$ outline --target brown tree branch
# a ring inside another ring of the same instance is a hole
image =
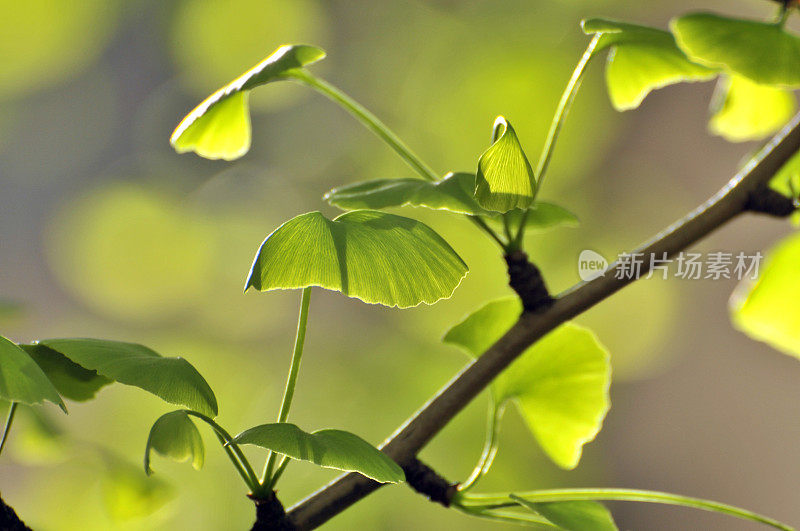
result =
[[[18,516],[12,507],[8,506],[0,497],[0,529],[6,531],[31,531]]]
[[[406,468],[415,458],[416,454],[504,369],[530,345],[561,324],[571,319],[633,282],[636,278],[616,278],[621,263],[614,262],[604,276],[577,285],[559,296],[549,308],[539,313],[525,312],[511,329],[481,356],[464,369],[390,437],[382,446],[382,451]],[[765,193],[767,182],[800,147],[800,114],[759,152],[724,188],[688,215],[659,233],[651,240],[633,252],[643,254],[642,274],[649,270],[649,257],[671,256],[690,246],[741,213],[751,210],[753,205],[766,204],[760,196]],[[286,514],[298,529],[311,529],[320,525],[377,489],[381,485],[358,474],[352,473],[339,478],[290,509]],[[785,215],[776,211],[773,215]]]

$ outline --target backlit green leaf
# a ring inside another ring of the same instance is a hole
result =
[[[39,366],[62,397],[76,401],[84,401],[91,400],[102,387],[113,382],[109,379],[99,375],[96,371],[83,368],[70,360],[62,354],[42,344],[35,344],[31,345],[20,345]]]
[[[782,241],[770,251],[757,281],[744,280],[738,287],[731,300],[731,314],[734,325],[753,338],[767,343],[777,349],[793,356],[800,358],[800,291],[800,233],[795,233]]]
[[[258,252],[246,283],[246,289],[252,286],[261,291],[318,286],[372,303],[405,308],[423,303],[432,304],[451,295],[467,272],[466,265],[450,246],[434,231],[419,221],[376,211],[360,210],[343,214],[331,221],[318,212],[303,214],[283,224],[265,239]]]
[[[603,33],[595,53],[607,48],[611,48],[606,69],[606,79],[610,98],[615,108],[621,111],[637,108],[648,94],[653,90],[680,82],[691,82],[708,80],[716,75],[715,71],[690,61],[677,46],[673,37],[669,32],[653,28],[603,19],[590,19],[581,23],[585,33]]]
[[[744,77],[734,74],[720,79],[712,106],[713,115],[709,124],[710,130],[714,133],[734,142],[757,140],[773,133],[787,123],[793,115],[796,107],[796,99],[790,91],[777,87],[757,84]]]
[[[234,442],[241,444],[253,444],[296,459],[311,462],[322,467],[348,471],[354,471],[382,483],[398,483],[404,481],[405,477],[402,469],[392,460],[378,449],[356,435],[345,431],[329,429],[308,433],[290,423],[273,423],[253,427],[234,437]]]
[[[122,522],[145,517],[153,513],[162,507],[175,496],[175,492],[167,483],[156,477],[149,477],[142,473],[141,469],[110,451],[101,451],[106,467],[102,482],[102,498],[104,507],[109,516],[113,521]]]
[[[163,415],[153,424],[146,445],[144,463],[145,470],[149,476],[152,472],[150,465],[151,450],[176,461],[181,462],[189,460],[194,468],[199,470],[202,466],[204,461],[204,445],[200,434],[195,424],[184,411],[178,410]]]
[[[545,336],[528,349],[492,383],[492,391],[498,407],[508,400],[513,401],[541,446],[554,462],[564,468],[573,469],[580,459],[582,446],[597,435],[610,405],[609,394],[611,371],[608,353],[591,331],[572,323],[565,323]],[[479,356],[512,326],[523,310],[517,297],[489,302],[451,329],[444,337],[444,341],[460,346],[473,356]]]
[[[413,178],[393,179],[382,179],[357,183],[336,188],[327,193],[324,197],[330,204],[346,210],[367,209],[380,209],[408,205],[471,215],[493,215],[478,204],[473,195],[475,188],[475,176],[467,173],[449,173],[441,181],[433,182]]]
[[[532,204],[536,189],[536,177],[512,126],[501,116],[494,122],[497,133],[497,139],[479,158],[474,196],[479,204],[489,211],[505,212],[516,208],[523,209],[527,208]]]
[[[603,504],[592,501],[578,501],[534,503],[512,494],[510,498],[525,507],[543,516],[559,527],[567,531],[617,531],[617,527],[610,512]]]
[[[137,387],[155,395],[169,403],[179,405],[213,416],[217,415],[217,403],[213,392],[205,380],[190,363],[179,357],[163,357],[145,346],[124,342],[94,339],[43,339],[39,343],[60,353],[85,369],[94,371],[103,376],[120,383]]]
[[[745,77],[756,83],[792,87],[800,86],[800,37],[786,31],[777,24],[748,20],[729,18],[707,13],[696,13],[683,16],[673,20],[671,25],[679,46],[693,60],[714,67],[721,67]]]
[[[298,75],[304,66],[318,61],[325,57],[325,52],[318,48],[305,45],[284,45],[264,60],[207,98],[183,119],[172,134],[170,142],[178,153],[193,151],[204,158],[232,160],[241,157],[249,150],[251,139],[251,130],[247,92],[260,85]]]
[[[66,407],[56,389],[36,362],[21,347],[0,335],[0,398],[10,401],[30,405],[41,404],[45,401],[49,401],[57,405],[66,412]]]

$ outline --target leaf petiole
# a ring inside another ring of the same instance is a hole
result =
[[[298,375],[304,346],[310,302],[311,291],[312,287],[307,287],[302,290],[301,304],[299,316],[295,343],[291,361],[289,373],[279,414],[277,423],[285,423],[288,418]],[[272,489],[278,478],[273,476],[273,472],[276,462],[278,454],[270,450],[265,466],[260,483],[263,486],[269,484]],[[275,476],[280,476],[276,471]]]
[[[18,404],[17,402],[11,402],[10,405],[6,422],[2,437],[0,440],[0,453],[1,453],[6,443],[13,421]]]
[[[542,186],[552,155],[554,148],[567,115],[580,87],[583,76],[589,63],[594,56],[594,52],[603,34],[598,32],[593,37],[575,68],[562,95],[553,118],[535,173],[537,181],[537,185],[534,194],[534,202]],[[516,237],[514,241],[517,248],[521,248],[527,221],[528,211],[526,210],[522,216]]]
[[[478,462],[469,477],[462,483],[458,487],[460,492],[466,492],[476,485],[478,481],[488,472],[492,465],[498,449],[500,420],[503,413],[504,406],[496,404],[494,398],[491,397],[489,407],[489,420],[487,424],[487,429],[486,438],[483,450]]]
[[[466,508],[496,509],[517,506],[522,502],[533,503],[546,503],[576,501],[625,501],[655,503],[693,508],[722,514],[767,525],[785,531],[793,531],[792,527],[770,518],[741,508],[713,501],[662,492],[633,489],[600,488],[596,489],[584,488],[586,489],[557,489],[530,491],[517,494],[457,494],[456,503]]]

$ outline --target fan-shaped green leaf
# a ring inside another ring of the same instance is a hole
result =
[[[737,142],[760,139],[774,132],[787,123],[793,115],[796,107],[796,99],[790,91],[777,87],[757,84],[744,77],[734,74],[720,79],[712,106],[713,115],[709,124],[710,130],[715,134],[722,136],[730,141]]]
[[[591,331],[572,323],[565,323],[545,336],[527,350],[492,383],[492,391],[498,406],[509,400],[513,400],[538,442],[554,462],[564,468],[574,468],[579,461],[583,445],[593,439],[599,431],[610,404],[608,392],[611,378],[611,370],[608,353]],[[479,356],[511,327],[522,311],[518,298],[509,298],[488,303],[451,329],[444,337],[444,341],[460,346],[473,356]]]
[[[731,315],[735,326],[753,338],[767,343],[779,350],[796,357],[800,358],[800,292],[800,233],[795,233],[781,241],[769,254],[757,281],[744,280],[738,287],[731,300]]]
[[[104,507],[108,515],[113,521],[122,522],[144,517],[155,512],[175,497],[175,491],[171,486],[157,477],[147,477],[141,473],[141,469],[118,455],[107,450],[101,450],[106,469],[102,479],[101,492]]]
[[[618,529],[611,514],[603,504],[592,501],[579,501],[536,503],[530,502],[521,497],[511,494],[510,498],[522,506],[543,516],[559,527],[567,531],[617,531]]]
[[[91,400],[101,388],[112,383],[112,380],[99,375],[96,371],[83,368],[70,360],[62,354],[41,344],[20,345],[39,366],[62,397],[76,401],[84,401]]]
[[[265,239],[258,252],[246,283],[246,289],[252,286],[261,291],[318,286],[372,303],[405,308],[423,303],[432,304],[451,295],[467,272],[466,265],[450,246],[434,231],[419,221],[376,211],[361,210],[343,214],[331,221],[318,212],[303,214],[283,224]]]
[[[716,75],[715,71],[692,62],[686,56],[677,46],[673,37],[669,32],[652,28],[602,19],[591,19],[581,23],[586,33],[603,33],[595,53],[607,48],[611,48],[606,69],[606,79],[610,98],[615,108],[621,111],[637,108],[648,94],[653,90],[680,82],[691,82],[708,80]]]
[[[526,210],[533,202],[536,189],[536,177],[513,128],[501,115],[495,122],[496,140],[479,158],[474,196],[479,204],[484,208],[491,211],[504,212],[517,208]]]
[[[66,413],[66,407],[54,386],[36,362],[20,347],[4,337],[0,336],[0,398],[10,401],[30,405],[42,404],[46,400],[58,405]]]
[[[249,150],[251,139],[251,131],[247,92],[255,87],[271,82],[296,76],[304,66],[318,61],[325,57],[325,52],[317,47],[303,45],[284,45],[258,64],[207,98],[183,119],[172,134],[170,142],[178,153],[193,151],[204,158],[232,160],[241,157]]]
[[[800,87],[800,37],[786,31],[777,24],[723,17],[708,13],[696,13],[680,17],[672,21],[671,25],[679,46],[692,60],[715,67],[723,67],[727,70],[748,78],[756,83],[792,87]]]
[[[123,384],[135,386],[155,395],[169,403],[179,405],[213,416],[217,415],[217,402],[213,392],[206,381],[191,364],[181,357],[164,357],[144,346],[131,343],[94,339],[43,339],[39,343],[62,354],[81,367]]]
[[[448,173],[441,181],[433,182],[413,178],[393,179],[382,179],[357,183],[336,188],[327,193],[324,197],[330,204],[346,210],[367,209],[380,209],[408,205],[471,215],[494,215],[481,207],[474,198],[475,182],[475,175],[464,173]]]
[[[342,430],[327,429],[308,433],[290,423],[273,423],[253,427],[234,437],[234,442],[241,444],[253,444],[296,459],[311,462],[322,467],[348,471],[354,471],[382,483],[398,483],[404,481],[405,477],[402,469],[392,460],[378,449],[356,435]]]
[[[204,461],[204,445],[200,434],[195,424],[184,411],[178,410],[163,415],[153,424],[148,437],[145,450],[144,464],[145,470],[148,475],[152,473],[150,465],[151,450],[179,462],[190,460],[193,468],[200,470]]]

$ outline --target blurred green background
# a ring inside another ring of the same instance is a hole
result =
[[[581,17],[608,16],[661,26],[686,10],[713,9],[732,15],[770,16],[775,5],[755,0],[644,2],[617,0],[472,1],[173,0],[32,0],[23,3],[1,0],[0,24],[0,332],[18,341],[64,336],[91,336],[142,342],[167,355],[184,355],[206,376],[220,400],[220,422],[234,432],[275,418],[293,339],[299,293],[241,293],[246,274],[261,239],[283,221],[308,210],[336,213],[319,199],[330,187],[366,179],[412,176],[400,160],[343,112],[300,86],[275,86],[254,94],[254,145],[247,157],[229,164],[174,154],[167,142],[173,127],[197,102],[287,41],[325,47],[330,58],[314,68],[381,116],[438,171],[473,171],[498,113],[510,118],[530,156],[538,153],[560,93],[587,40],[577,27]],[[800,481],[800,368],[795,360],[745,338],[728,324],[726,301],[736,281],[651,280],[638,283],[581,317],[611,350],[615,373],[611,411],[600,436],[587,446],[577,470],[564,473],[547,461],[513,410],[506,415],[498,461],[482,486],[493,491],[562,486],[621,486],[674,491],[740,505],[792,523],[800,522],[796,491]],[[543,196],[577,212],[583,225],[528,236],[528,247],[554,292],[576,283],[578,252],[589,247],[611,258],[650,236],[717,190],[756,144],[730,144],[707,133],[707,107],[714,83],[678,86],[655,93],[636,112],[617,114],[607,100],[600,63],[591,68],[558,148]],[[200,472],[158,458],[155,477],[146,480],[140,462],[149,426],[167,407],[137,390],[114,385],[89,404],[71,404],[68,418],[49,405],[42,416],[22,415],[0,463],[1,494],[35,530],[245,529],[255,515],[241,482],[207,431],[207,466]],[[438,230],[466,260],[472,270],[453,298],[434,306],[401,311],[377,307],[317,289],[312,300],[310,328],[292,419],[307,429],[343,427],[377,444],[467,362],[462,353],[438,342],[445,329],[485,301],[508,294],[502,261],[492,243],[460,218],[406,209]],[[403,486],[383,489],[327,525],[331,529],[502,529],[431,504]],[[481,451],[486,403],[484,396],[469,406],[421,455],[451,480],[464,479]],[[683,509],[621,503],[611,506],[622,529],[751,529],[752,525]],[[752,218],[735,222],[701,244],[700,250],[761,251],[791,229],[780,222]],[[279,494],[288,506],[336,475],[300,463],[290,467]]]

